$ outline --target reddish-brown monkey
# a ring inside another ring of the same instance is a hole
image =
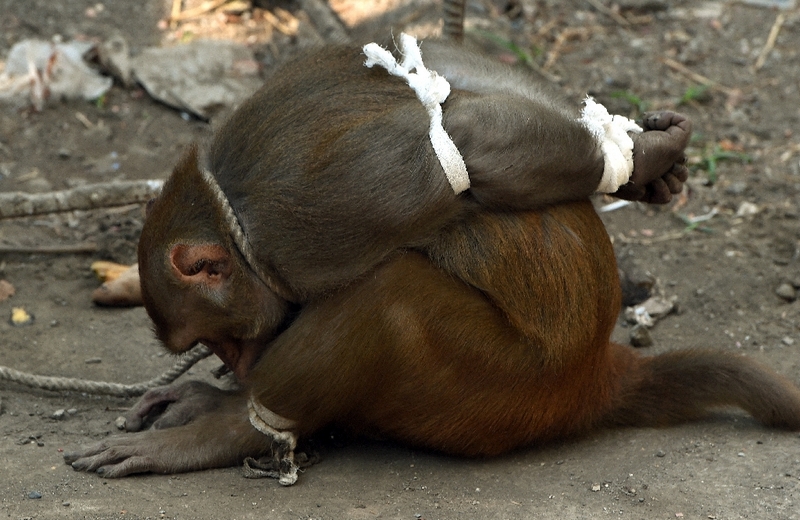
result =
[[[472,188],[456,196],[430,147],[428,115],[407,85],[383,71],[364,68],[361,50],[345,47],[312,52],[287,65],[219,131],[206,151],[191,150],[180,163],[149,212],[138,251],[143,297],[160,339],[172,351],[181,353],[199,341],[209,346],[236,374],[244,390],[228,393],[194,382],[147,393],[127,417],[129,431],[139,430],[156,405],[172,402],[150,430],[115,437],[65,456],[72,467],[114,477],[145,471],[174,472],[237,464],[245,457],[273,453],[283,483],[291,483],[292,450],[297,439],[331,423],[454,454],[487,455],[607,425],[663,425],[698,417],[715,405],[738,405],[769,426],[800,429],[800,391],[778,375],[743,358],[712,352],[682,352],[647,358],[609,341],[619,305],[617,270],[610,242],[587,197],[598,187],[604,166],[603,152],[574,112],[525,76],[457,47],[430,43],[422,46],[426,64],[449,79],[454,91],[444,104],[444,126],[465,159]],[[644,133],[633,135],[633,174],[617,196],[662,203],[680,190],[687,173],[681,161],[692,127],[684,116],[661,112],[644,120]]]

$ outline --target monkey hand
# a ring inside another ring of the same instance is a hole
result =
[[[252,427],[248,420],[246,399],[240,394],[226,392],[205,383],[191,381],[183,384],[152,389],[141,398],[126,416],[126,429],[137,433],[113,436],[102,441],[64,454],[65,462],[76,470],[92,472],[111,478],[146,472],[173,473],[237,465],[247,456],[258,457],[270,452],[269,446],[263,435]],[[139,431],[150,423],[154,415],[158,416],[148,431]]]
[[[209,384],[198,381],[187,381],[180,384],[157,387],[147,391],[134,405],[125,416],[125,431],[130,432],[136,432],[150,427],[156,430],[169,428],[186,424],[201,414],[215,410],[228,394],[222,390]]]
[[[631,136],[634,143],[633,154],[634,168],[628,183],[622,186],[612,195],[623,199],[658,204],[668,203],[674,195],[680,193],[688,176],[685,151],[690,139],[692,128],[690,120],[683,115],[668,111],[646,114],[642,125],[644,132]]]

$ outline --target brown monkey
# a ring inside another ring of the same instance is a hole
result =
[[[680,353],[646,359],[608,341],[619,303],[615,261],[604,229],[586,198],[598,187],[606,162],[599,142],[573,112],[526,78],[459,48],[434,43],[423,48],[427,64],[450,80],[454,90],[443,106],[443,125],[466,162],[471,188],[455,195],[431,147],[428,115],[405,84],[379,70],[364,68],[361,50],[342,47],[310,53],[285,67],[223,127],[205,153],[188,152],[151,209],[139,247],[143,298],[161,340],[175,353],[203,341],[235,372],[246,390],[230,394],[192,383],[148,393],[129,415],[129,429],[137,430],[156,404],[174,402],[155,424],[163,429],[114,438],[65,457],[74,467],[116,476],[145,471],[171,472],[234,464],[246,456],[267,453],[273,445],[283,483],[292,483],[292,452],[297,438],[331,422],[460,455],[490,454],[608,424],[666,424],[701,415],[711,405],[737,404],[770,426],[800,428],[800,394],[788,381],[745,360],[714,353]],[[680,114],[662,113],[646,119],[643,133],[633,135],[633,179],[616,194],[637,200],[662,203],[679,190],[687,175],[681,159],[692,127]]]
[[[574,113],[525,76],[454,46],[431,44],[422,48],[432,67],[440,65],[455,87],[444,105],[444,126],[463,156],[471,183],[470,190],[455,194],[431,148],[428,115],[408,85],[383,71],[365,68],[362,50],[346,47],[318,50],[286,65],[223,126],[203,155],[192,149],[183,159],[151,208],[139,245],[142,295],[161,340],[174,352],[182,352],[200,340],[214,350],[242,378],[286,317],[287,302],[307,304],[362,277],[400,247],[424,250],[434,246],[442,230],[476,212],[530,209],[585,198],[594,192],[603,174],[604,160],[599,144]],[[692,126],[684,116],[664,112],[644,121],[645,132],[634,135],[632,183],[619,190],[635,199],[662,202],[680,190],[688,172],[682,162]],[[216,293],[198,287],[216,287]]]
[[[65,456],[74,468],[116,477],[143,471],[174,472],[236,464],[246,457],[269,453],[271,441],[249,423],[247,407],[248,396],[277,416],[276,431],[285,427],[294,435],[304,436],[329,423],[338,423],[357,432],[378,433],[407,443],[461,455],[493,455],[519,446],[585,432],[606,425],[666,425],[702,416],[710,406],[739,405],[768,426],[800,429],[800,392],[782,377],[746,359],[717,352],[686,351],[645,358],[632,349],[609,342],[620,299],[613,251],[602,224],[588,201],[553,206],[533,212],[475,214],[445,232],[434,251],[399,251],[355,283],[305,305],[295,320],[265,348],[262,356],[244,380],[245,390],[229,394],[198,383],[156,390],[146,395],[128,416],[129,429],[137,430],[154,405],[174,401],[152,430],[109,438],[94,446]]]

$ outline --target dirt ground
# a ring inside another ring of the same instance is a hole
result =
[[[471,36],[505,61],[527,60],[578,103],[589,92],[613,112],[637,116],[640,109],[676,108],[693,118],[697,136],[690,150],[694,171],[683,197],[662,208],[631,205],[603,215],[625,269],[654,276],[665,296],[678,298],[679,312],[663,319],[651,331],[654,344],[644,352],[710,345],[759,360],[800,383],[800,303],[791,298],[800,278],[800,10],[715,1],[620,0],[608,11],[595,0],[472,0],[468,20]],[[117,433],[113,422],[134,400],[42,391],[0,381],[0,518],[284,518],[288,519],[619,518],[800,519],[800,440],[798,434],[766,430],[737,411],[678,428],[608,430],[584,439],[531,448],[491,460],[462,460],[388,444],[355,440],[323,448],[323,462],[304,471],[295,487],[283,488],[273,481],[244,479],[239,467],[171,476],[147,475],[110,481],[73,470],[62,462],[62,451]],[[89,299],[97,284],[88,267],[97,258],[132,263],[143,211],[140,205],[0,221],[0,247],[96,243],[98,251],[87,254],[27,254],[0,252],[0,277],[14,285],[17,294],[0,303],[0,365],[41,374],[131,383],[151,378],[173,364],[154,339],[144,309],[99,309]],[[140,88],[115,85],[102,103],[51,102],[40,113],[0,106],[0,191],[41,192],[118,179],[164,179],[186,145],[209,135],[209,125],[151,100]],[[132,52],[196,37],[234,38],[251,45],[267,69],[274,58],[306,43],[302,37],[273,28],[269,14],[286,8],[301,25],[309,23],[294,3],[286,1],[234,14],[209,13],[171,28],[160,22],[170,13],[167,1],[0,0],[0,57],[24,38],[85,37],[101,40],[119,32],[128,40]],[[357,44],[384,38],[390,27],[430,34],[437,26],[437,5],[429,0],[331,1],[350,28]],[[23,307],[36,317],[31,326],[13,327],[9,320],[12,307]],[[217,363],[206,359],[190,372],[208,380]],[[614,338],[626,343],[629,333],[621,318]]]

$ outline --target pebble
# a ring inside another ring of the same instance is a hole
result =
[[[794,341],[794,339],[788,336],[784,336],[786,337],[782,338],[782,343],[788,346],[789,346],[793,345]]]
[[[784,282],[775,290],[775,294],[781,298],[789,302],[795,301],[797,298],[797,291],[793,285],[789,283]]]
[[[102,359],[98,357],[92,357],[94,358],[89,358],[84,361],[86,365],[87,364],[98,364],[102,362]]]
[[[42,494],[40,492],[36,491],[30,491],[28,494],[28,498],[31,499],[40,499],[42,498]]]
[[[659,449],[656,453],[656,457],[661,457],[659,458],[665,457],[666,453],[664,451],[660,450]]]
[[[120,416],[115,419],[114,423],[116,428],[120,430],[124,430],[126,426],[126,420],[124,416]]]
[[[740,195],[744,193],[748,187],[746,182],[734,182],[725,189],[726,193],[733,195]]]
[[[645,326],[637,324],[630,329],[630,341],[632,346],[637,347],[647,347],[652,345],[653,341],[649,331]]]
[[[61,420],[65,418],[67,413],[65,409],[59,409],[52,413],[50,417],[53,419],[57,420]]]

